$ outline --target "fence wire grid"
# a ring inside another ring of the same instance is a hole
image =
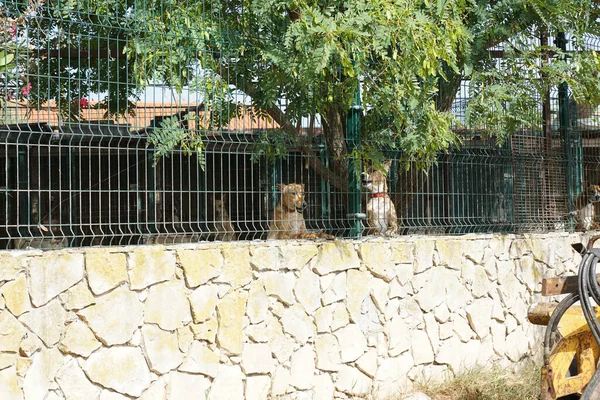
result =
[[[568,127],[559,124],[560,89],[551,91],[549,129],[519,130],[501,147],[484,130],[455,129],[464,140],[461,147],[439,156],[437,164],[426,171],[405,168],[399,161],[401,154],[390,152],[385,198],[366,188],[379,182],[377,173],[364,175],[360,204],[353,206],[349,178],[334,180],[315,165],[335,171],[342,167],[335,154],[348,145],[347,139],[326,137],[319,116],[297,122],[302,142],[289,146],[281,158],[265,153],[265,143],[274,145],[282,130],[276,120],[254,109],[245,94],[233,91],[241,106],[234,109],[208,110],[206,96],[219,94],[199,82],[191,79],[181,84],[164,71],[194,53],[200,60],[217,46],[225,56],[228,43],[209,48],[190,35],[187,49],[170,45],[170,30],[157,23],[156,33],[146,32],[142,41],[130,28],[138,17],[152,20],[158,14],[179,12],[177,1],[108,1],[103,14],[88,2],[28,1],[0,1],[0,133],[0,222],[0,248],[57,248],[82,246],[246,240],[288,237],[357,237],[369,235],[369,212],[388,219],[393,204],[396,226],[393,235],[563,231],[575,229],[573,214],[577,197],[585,188],[581,182],[599,183],[600,128],[598,111],[569,106]],[[201,138],[201,151],[178,148],[164,156],[151,142],[152,134],[162,130]],[[155,80],[141,87],[133,64],[140,61],[128,52],[134,46],[143,46],[144,40],[160,51],[147,64],[157,71]],[[463,119],[469,95],[469,81],[463,81],[451,107],[457,120]],[[204,13],[221,13],[220,3],[197,2]],[[309,235],[292,235],[286,233],[303,222]],[[183,66],[189,74],[203,75],[200,64]],[[294,216],[292,222],[277,223],[287,213]],[[591,37],[589,48],[600,49],[598,41]],[[212,29],[229,30],[226,24]]]

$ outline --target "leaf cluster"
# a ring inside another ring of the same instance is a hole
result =
[[[598,6],[593,0],[326,0],[215,0],[200,2],[189,0],[50,0],[35,3],[36,10],[21,2],[10,3],[3,11],[8,17],[27,21],[29,58],[24,70],[26,80],[34,83],[30,101],[33,108],[54,99],[65,117],[77,120],[79,112],[72,100],[101,93],[100,105],[109,117],[134,110],[133,103],[149,84],[158,84],[199,94],[210,112],[199,122],[198,129],[217,130],[227,126],[233,118],[249,113],[253,118],[271,118],[282,130],[264,136],[265,145],[258,151],[283,155],[288,142],[275,136],[280,133],[300,137],[302,121],[318,119],[324,134],[336,139],[344,138],[346,126],[340,115],[350,108],[360,88],[364,110],[361,129],[363,152],[373,158],[382,156],[381,148],[396,151],[425,168],[441,153],[461,143],[452,128],[456,123],[449,109],[461,82],[469,82],[469,97],[466,125],[486,129],[501,142],[521,128],[540,128],[539,111],[541,99],[554,87],[567,82],[578,104],[600,105],[600,93],[597,77],[599,61],[589,38],[598,37]],[[186,149],[198,148],[200,139],[167,124],[154,132],[153,141],[164,155],[179,145]],[[558,32],[567,32],[573,51],[565,54],[553,41]],[[502,62],[491,56],[490,48],[504,51]],[[539,41],[542,36],[550,38],[547,44]],[[351,156],[347,150],[337,156]],[[49,50],[57,51],[60,56],[53,56]]]

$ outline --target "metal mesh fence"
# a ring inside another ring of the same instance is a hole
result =
[[[200,60],[218,48],[220,57],[243,57],[233,43],[253,38],[239,38],[229,25],[211,26],[232,42],[207,45],[207,38],[184,37],[187,48],[172,45],[182,41],[157,19],[155,32],[136,32],[134,17],[152,19],[166,13],[178,15],[178,3],[166,1],[100,2],[37,2],[0,1],[0,40],[5,44],[0,56],[0,162],[0,222],[0,248],[55,248],[75,246],[195,242],[205,240],[246,240],[295,237],[356,237],[374,233],[366,228],[373,216],[388,219],[393,205],[398,234],[460,234],[472,232],[516,232],[574,229],[572,214],[586,182],[598,183],[599,148],[597,110],[581,109],[569,102],[566,124],[559,117],[564,97],[557,87],[535,112],[548,108],[544,126],[536,130],[519,130],[501,147],[484,130],[455,127],[464,140],[461,147],[440,155],[436,164],[425,171],[406,167],[399,161],[402,154],[389,152],[390,169],[386,179],[366,168],[361,180],[363,191],[358,195],[350,189],[357,183],[346,158],[354,143],[346,137],[361,109],[343,113],[338,136],[317,116],[296,121],[298,136],[280,155],[272,156],[286,140],[284,123],[275,115],[257,109],[239,89],[229,91],[238,100],[236,108],[219,101],[220,92],[206,86],[220,83],[198,65],[181,64],[193,53]],[[166,131],[184,137],[193,136],[201,139],[201,152],[180,148],[162,156],[151,140],[151,135]],[[463,118],[469,95],[469,82],[463,81],[450,109],[459,121]],[[137,75],[141,63],[155,70],[153,78],[143,86]],[[205,79],[180,81],[166,71],[179,68],[179,76],[194,74]],[[222,8],[200,1],[201,13],[218,13]],[[239,24],[244,18],[243,7],[236,9]],[[144,53],[143,44],[152,44],[153,54]],[[590,37],[589,48],[598,48],[598,40]],[[278,99],[279,109],[286,110],[286,99]],[[297,235],[305,224],[307,235]],[[180,16],[182,27],[191,22]],[[218,72],[224,77],[230,72],[223,69]],[[235,87],[236,80],[225,80]]]

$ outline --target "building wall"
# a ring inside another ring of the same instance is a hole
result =
[[[75,249],[51,251],[0,251],[0,399],[203,399],[264,399],[268,398],[325,400],[370,395],[377,400],[411,387],[412,382],[437,379],[478,364],[512,365],[540,355],[542,329],[527,322],[527,306],[540,299],[541,278],[575,271],[580,258],[569,245],[586,238],[576,234],[502,235],[447,237],[406,237],[390,240],[315,242],[304,241],[205,243],[189,245]]]

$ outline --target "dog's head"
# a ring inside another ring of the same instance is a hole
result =
[[[367,167],[366,171],[362,172],[361,177],[361,182],[363,189],[371,193],[387,193],[387,186],[386,175],[389,171],[391,164],[391,160],[384,164],[385,173],[381,171],[376,169],[371,165]]]
[[[293,210],[299,213],[303,213],[303,210],[307,208],[307,204],[304,198],[304,194],[305,184],[293,184],[277,184],[276,186],[280,189],[281,193],[281,204],[287,209],[291,211]]]
[[[582,181],[582,191],[581,193],[583,197],[587,203],[594,202],[600,202],[600,185],[594,185],[588,182],[584,181],[583,183]]]
[[[222,194],[220,198],[216,197],[216,196],[211,199],[214,216],[216,220],[220,220],[224,218],[224,217],[228,217],[228,210],[227,205],[228,201],[228,197],[226,194]]]

